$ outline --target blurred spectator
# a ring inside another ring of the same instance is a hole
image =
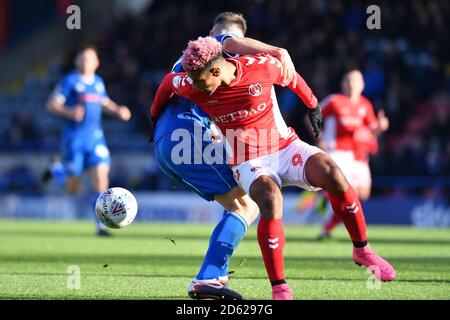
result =
[[[6,190],[12,192],[32,193],[38,191],[38,183],[37,178],[33,175],[31,171],[25,164],[19,164],[12,167],[4,173],[1,180],[6,181]]]
[[[31,115],[23,111],[13,114],[9,127],[6,132],[6,139],[7,143],[11,148],[26,149],[34,149],[39,138],[39,134],[32,120]]]

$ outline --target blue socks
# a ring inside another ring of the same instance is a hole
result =
[[[229,259],[236,249],[244,235],[248,227],[246,221],[239,215],[233,212],[229,212],[225,211],[222,218],[215,228],[211,236],[208,250],[204,259],[201,269],[196,278],[198,280],[211,279],[228,276],[228,269]]]
[[[59,161],[56,162],[52,163],[49,168],[49,169],[54,180],[60,185],[64,186],[66,182],[67,178],[67,176],[63,164]]]

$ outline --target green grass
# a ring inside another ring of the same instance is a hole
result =
[[[87,221],[67,222],[49,222],[25,220],[0,220],[0,299],[188,299],[186,292],[187,286],[198,270],[207,247],[212,225],[134,223],[126,229],[115,231],[113,238],[95,238],[93,224]],[[287,279],[294,290],[296,299],[450,299],[450,230],[424,230],[418,229],[369,226],[369,236],[373,249],[391,262],[398,272],[398,280],[391,283],[382,283],[380,289],[369,289],[367,284],[370,275],[364,268],[356,266],[351,259],[351,246],[343,229],[337,230],[334,241],[323,243],[313,241],[319,230],[318,226],[291,226],[286,228],[287,243],[285,251],[285,263]],[[232,259],[230,269],[234,271],[231,282],[232,287],[249,299],[271,299],[271,292],[256,239],[256,230],[251,228]],[[81,272],[81,289],[67,289],[68,276],[67,269],[70,265],[79,265]],[[167,237],[175,239],[175,246]]]

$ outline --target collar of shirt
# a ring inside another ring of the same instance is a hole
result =
[[[242,77],[242,66],[241,62],[235,59],[231,58],[227,58],[226,60],[231,63],[233,63],[236,67],[236,78],[231,81],[228,86],[231,87],[232,87],[238,84]]]

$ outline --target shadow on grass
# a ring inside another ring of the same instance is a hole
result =
[[[167,275],[161,275],[133,273],[117,273],[83,272],[82,276],[109,277],[139,278],[160,279],[175,279],[173,278],[185,279],[189,282],[192,278],[192,274],[180,275],[181,274]],[[321,281],[355,281],[353,282],[367,281],[366,277],[362,278],[355,275],[355,278],[344,277],[322,276],[318,277],[304,276],[290,276],[287,280]],[[29,276],[36,277],[34,276],[53,277],[53,276],[60,277],[67,277],[67,273],[59,272],[28,272],[0,271],[0,276]],[[390,283],[450,283],[450,279],[413,279],[403,278]],[[269,280],[264,276],[232,276],[231,279],[235,281],[244,280]]]
[[[172,255],[150,254],[146,255],[124,254],[109,254],[105,255],[85,254],[74,254],[67,253],[63,254],[56,254],[50,255],[46,254],[24,255],[5,254],[1,255],[2,263],[29,264],[50,264],[55,263],[71,265],[96,265],[106,273],[115,265],[126,265],[153,268],[158,268],[161,270],[169,270],[174,267],[178,266],[195,268],[200,266],[203,259],[203,255]],[[319,270],[323,269],[325,273],[331,270],[346,270],[355,266],[350,256],[348,257],[333,257],[321,256],[317,257],[305,256],[289,256],[285,258],[285,264],[286,268],[298,268],[298,270],[314,269]],[[406,267],[414,266],[414,271],[435,271],[436,268],[446,269],[450,272],[450,258],[433,256],[431,257],[385,257],[398,269]],[[230,269],[240,270],[258,268],[263,268],[263,264],[262,260],[259,256],[253,257],[245,257],[245,266],[238,266],[239,261],[244,256],[237,256],[231,259]],[[108,264],[108,268],[103,267]]]
[[[210,237],[210,233],[193,234],[188,228],[185,233],[174,232],[173,234],[153,230],[150,232],[127,232],[113,231],[113,237],[103,239],[107,241],[115,241],[135,239],[138,240],[163,240],[169,237],[177,241],[204,241],[208,242]],[[99,239],[95,235],[94,230],[91,232],[87,231],[83,232],[71,230],[40,230],[4,230],[0,232],[0,237],[15,236],[56,238],[91,239]],[[401,238],[373,237],[368,240],[374,244],[414,245],[429,245],[433,246],[446,245],[450,245],[450,235],[449,239],[415,238]],[[314,237],[288,235],[285,240],[288,242],[311,243],[350,243],[350,239],[346,237],[337,237],[326,241],[328,242],[320,242]],[[244,236],[244,241],[258,241],[254,234]]]

